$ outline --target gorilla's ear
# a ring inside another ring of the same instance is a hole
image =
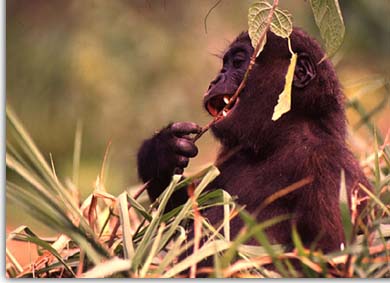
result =
[[[298,56],[294,74],[293,84],[295,87],[302,88],[306,87],[316,76],[316,69],[311,58],[310,57],[307,53],[299,53]]]

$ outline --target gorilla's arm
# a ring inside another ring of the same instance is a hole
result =
[[[149,182],[147,189],[150,198],[152,202],[159,196],[170,183],[173,174],[182,174],[184,169],[189,164],[189,158],[197,156],[198,149],[189,137],[190,134],[195,134],[200,131],[200,127],[194,123],[188,122],[178,122],[167,126],[157,133],[151,138],[144,141],[138,153],[138,172],[139,176],[144,183]],[[187,193],[185,189],[181,189],[173,194],[168,203],[166,210],[170,210],[184,203],[187,199]]]

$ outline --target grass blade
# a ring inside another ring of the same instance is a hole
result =
[[[73,163],[72,170],[73,170],[72,179],[73,184],[77,187],[79,186],[79,178],[80,158],[81,154],[82,136],[82,125],[81,121],[78,121],[76,125],[75,139],[74,142]]]
[[[128,207],[127,198],[127,193],[125,192],[121,194],[120,194],[118,198],[119,200],[119,205],[120,221],[121,223],[123,236],[124,254],[125,259],[132,259],[134,255],[134,248],[132,240],[131,230]]]
[[[149,254],[145,261],[141,270],[139,274],[139,277],[143,278],[146,274],[154,257],[157,253],[158,251],[158,246],[161,239],[162,234],[165,228],[165,224],[163,223],[162,223],[159,228],[156,236],[153,243]]]
[[[183,206],[181,210],[172,223],[171,226],[166,233],[164,233],[159,249],[160,249],[166,245],[167,243],[172,237],[177,230],[180,223],[186,218],[187,218],[192,207],[192,204],[190,199],[188,199],[186,203]],[[194,197],[196,200],[210,182],[211,183],[219,174],[219,170],[215,167],[213,166],[208,168],[208,171],[200,183],[196,188],[194,193]]]
[[[147,220],[150,222],[152,220],[152,216],[148,213],[142,205],[130,195],[129,191],[127,191],[127,200],[134,209],[139,213]]]
[[[55,257],[58,261],[62,263],[66,270],[71,273],[74,277],[76,276],[73,271],[65,262],[62,258],[62,256],[57,252],[58,251],[45,241],[40,239],[39,237],[26,226],[24,226],[23,231],[19,228],[17,233],[13,232],[10,233],[10,239],[15,238],[19,239],[36,244],[36,245],[45,249],[46,250]]]
[[[224,191],[223,194],[223,202],[228,204],[223,205],[224,212],[223,227],[224,235],[226,240],[229,241],[230,241],[230,206],[229,202],[231,201],[231,197],[228,193]],[[234,209],[234,207],[231,208]]]
[[[161,220],[160,217],[162,215],[166,205],[170,197],[174,191],[176,185],[180,179],[180,175],[174,175],[170,184],[166,190],[163,193],[161,197],[161,202],[156,213],[145,232],[140,243],[136,249],[133,260],[132,265],[132,270],[137,270],[142,261],[147,257],[149,251],[148,246],[153,242],[152,239],[156,231]]]
[[[188,257],[184,259],[177,264],[172,268],[162,275],[162,278],[168,278],[172,277],[189,268],[193,265],[217,252],[218,253],[223,251],[229,248],[230,244],[225,241],[221,240],[217,240],[215,241],[204,245],[199,249],[198,253],[192,254]]]
[[[372,200],[389,216],[390,216],[390,211],[384,203],[376,196],[369,190],[366,187],[359,183],[359,186],[370,198]]]
[[[173,260],[179,255],[181,251],[179,249],[186,238],[186,233],[183,227],[179,226],[178,229],[179,234],[177,238],[173,243],[167,254],[164,257],[162,261],[159,265],[157,269],[152,273],[155,274],[159,274],[163,273],[166,267],[170,264],[172,264]]]
[[[340,184],[339,201],[339,205],[344,232],[346,244],[346,246],[349,246],[352,240],[353,225],[351,221],[351,216],[349,207],[348,202],[348,198],[346,185],[345,174],[344,170],[342,170],[341,173]]]
[[[92,269],[88,271],[81,275],[81,278],[103,278],[111,276],[116,273],[122,272],[130,269],[131,265],[131,261],[127,260],[120,259],[116,257],[97,265]]]

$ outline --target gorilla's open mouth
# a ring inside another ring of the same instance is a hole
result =
[[[232,96],[224,94],[220,94],[222,95],[217,95],[210,98],[205,101],[205,105],[207,110],[210,114],[211,115],[215,117],[223,110],[224,110],[223,115],[227,116],[230,111],[232,111],[233,108],[238,101],[238,99],[232,103],[229,107],[229,109],[224,109],[226,105],[230,102]]]

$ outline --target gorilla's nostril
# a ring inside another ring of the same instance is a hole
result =
[[[220,73],[211,83],[211,85],[214,85],[220,82],[224,82],[224,78],[225,78],[224,74],[222,74]]]

